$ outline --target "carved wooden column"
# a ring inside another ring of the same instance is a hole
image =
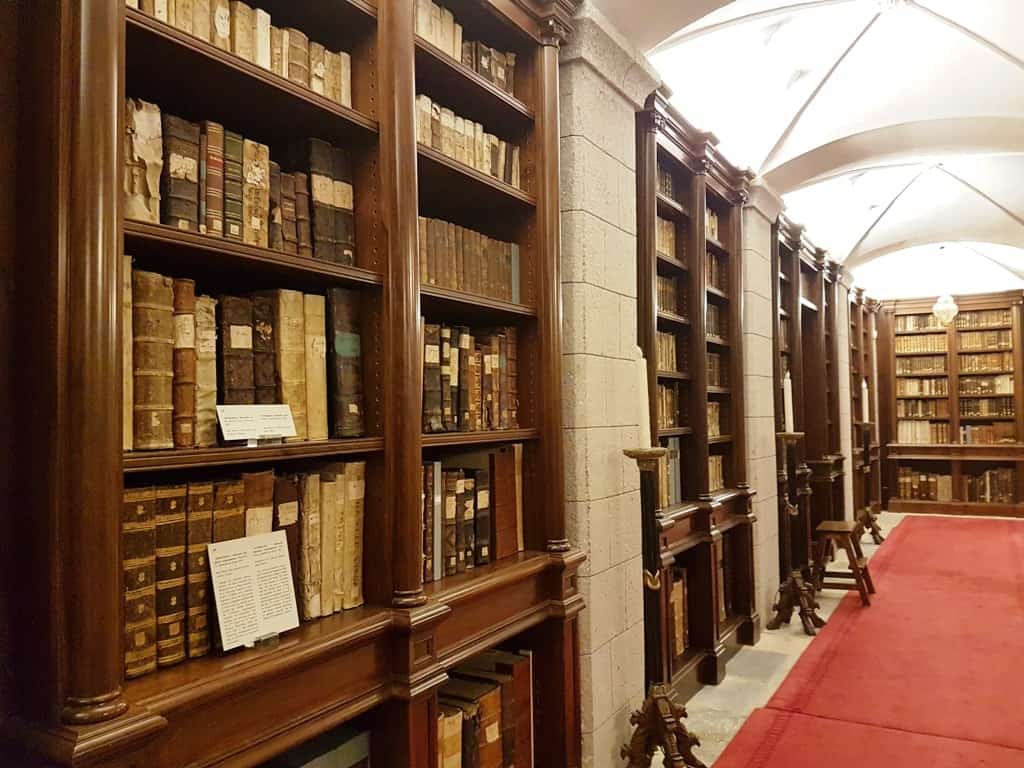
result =
[[[638,343],[643,350],[657,350],[657,303],[654,280],[651,276],[656,274],[657,257],[655,237],[657,222],[657,208],[656,197],[650,192],[657,189],[657,149],[656,134],[665,118],[652,109],[637,113],[637,131],[636,135],[638,160],[636,185],[638,221],[637,232],[637,292],[639,312],[638,325]],[[657,356],[649,353],[645,359],[647,371],[648,403],[653,404],[658,402]],[[658,446],[658,424],[657,409],[652,407],[649,411],[651,446]]]
[[[706,274],[708,257],[705,236],[706,214],[705,206],[708,165],[708,160],[704,158],[691,178],[690,201],[690,220],[688,230],[687,252],[690,269],[688,282],[690,293],[689,299],[691,392],[702,393],[707,392],[706,339],[706,324],[707,298],[704,278]],[[704,396],[691,398],[690,423],[695,437],[689,471],[693,480],[696,497],[701,500],[709,500],[709,486],[708,466],[709,450],[707,442],[707,408]]]

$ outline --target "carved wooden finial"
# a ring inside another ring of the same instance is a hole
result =
[[[682,720],[687,717],[686,708],[676,703],[674,690],[669,686],[662,684],[653,684],[641,708],[631,715],[630,721],[636,728],[629,742],[621,747],[620,756],[628,761],[627,768],[649,768],[654,754],[659,748],[664,753],[664,768],[707,768],[703,762],[693,754],[693,749],[701,744],[699,739],[688,731]]]

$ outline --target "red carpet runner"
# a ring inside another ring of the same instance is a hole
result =
[[[854,594],[847,595],[765,708],[755,711],[716,763],[714,768],[875,768],[1024,767],[1024,521],[909,517],[893,531],[870,564],[878,592],[865,609]]]

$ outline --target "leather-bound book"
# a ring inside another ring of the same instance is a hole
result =
[[[285,530],[289,558],[296,595],[297,605],[301,607],[302,601],[300,560],[300,496],[298,475],[280,475],[275,477],[274,490],[274,509],[273,530]]]
[[[462,560],[467,571],[474,568],[476,564],[476,537],[475,474],[470,470],[463,470],[463,492],[459,500],[461,507],[461,516],[460,525],[464,528],[461,536],[462,548]]]
[[[473,355],[473,340],[468,327],[460,325],[457,329],[456,347],[458,355],[457,391],[453,393],[457,418],[458,430],[467,431],[471,430],[470,401],[470,390],[472,382],[471,363]]]
[[[507,351],[506,357],[507,361],[507,372],[508,402],[507,406],[508,416],[508,427],[516,430],[519,426],[518,411],[519,405],[518,370],[518,331],[515,327],[511,326],[506,329]]]
[[[466,535],[468,530],[466,523],[466,501],[467,497],[465,489],[466,485],[465,475],[462,470],[451,470],[454,477],[454,485],[453,492],[455,507],[455,550],[456,572],[461,573],[467,569],[468,564],[466,559],[467,543]],[[468,518],[472,521],[472,510]],[[451,502],[446,499],[446,504]]]
[[[233,540],[245,537],[244,483],[240,480],[214,482],[214,504],[212,534],[212,542],[220,542]]]
[[[340,519],[338,505],[339,498],[338,483],[342,481],[338,472],[333,470],[320,472],[320,526],[321,538],[319,551],[320,557],[321,586],[320,599],[320,616],[328,616],[335,612],[335,582],[337,574],[335,566],[336,554],[343,549],[343,541],[339,540],[344,528],[337,524]],[[333,469],[337,469],[339,465],[335,464]]]
[[[321,482],[319,473],[300,474],[300,515],[299,528],[300,550],[300,584],[301,598],[299,608],[302,618],[307,621],[321,616],[321,595],[322,585],[321,562]]]
[[[133,424],[134,420],[133,377],[134,373],[132,360],[133,346],[133,336],[132,271],[133,258],[129,255],[123,254],[121,264],[121,315],[122,383],[122,447],[124,451],[131,451],[134,446]]]
[[[162,222],[174,228],[194,232],[198,232],[199,144],[199,125],[163,112],[162,117],[163,151],[164,157],[161,188]]]
[[[481,421],[483,430],[492,430],[497,428],[496,411],[497,405],[495,388],[496,372],[496,355],[492,354],[492,347],[491,343],[492,337],[485,336],[480,339],[479,344],[482,364],[481,371]]]
[[[306,158],[297,160],[309,171],[309,188],[311,204],[313,247],[314,258],[335,262],[335,216],[333,175],[334,171],[333,149],[329,143],[318,139],[310,139],[304,150]]]
[[[305,346],[304,301],[302,292],[282,289],[275,292],[274,318],[277,358],[278,402],[289,405],[297,434],[289,441],[302,441],[307,439],[307,400]]]
[[[218,341],[220,367],[219,392],[222,404],[255,404],[255,392],[253,354],[253,312],[251,300],[245,297],[221,296],[218,303],[220,315]]]
[[[498,359],[499,391],[498,396],[499,418],[499,429],[508,429],[510,425],[509,402],[509,385],[507,355],[507,335],[502,328],[497,335],[499,352]]]
[[[479,42],[475,42],[474,59],[474,69],[482,76],[489,81],[494,82],[494,76],[491,57],[492,49],[483,43]]]
[[[327,349],[328,356],[327,375],[331,409],[330,436],[334,438],[357,437],[364,433],[364,421],[361,352],[361,340],[359,320],[359,293],[354,290],[337,287],[330,287],[327,294],[327,326],[329,330]]]
[[[211,33],[210,42],[216,47],[226,51],[231,51],[231,16],[229,0],[210,0],[211,24]]]
[[[198,38],[206,42],[211,42],[211,0],[193,0],[193,9],[192,34]]]
[[[364,604],[363,582],[363,548],[364,534],[366,461],[354,461],[345,463],[344,476],[344,550],[343,571],[344,599],[342,607],[346,610],[358,607]]]
[[[426,217],[418,216],[418,227],[417,246],[420,271],[420,279],[421,285],[427,285],[433,283],[433,276],[430,270],[428,233],[429,229],[429,221]]]
[[[433,473],[432,487],[433,491],[433,529],[432,533],[433,539],[433,580],[438,581],[444,577],[445,573],[444,550],[444,524],[445,520],[444,499],[444,481],[441,461],[433,461],[430,466]]]
[[[209,447],[217,445],[217,344],[216,299],[204,295],[197,297],[195,318],[196,328],[195,443],[197,447]]]
[[[125,638],[124,646],[125,677],[131,679],[156,670],[156,622],[155,517],[156,505],[155,490],[150,487],[141,489],[125,489],[123,494],[122,517],[123,586],[124,594]]]
[[[490,490],[489,497],[491,516],[492,538],[492,554],[494,559],[502,559],[516,554],[518,550],[515,479],[515,467],[514,454],[509,451],[496,450],[490,453],[490,469],[489,474]]]
[[[187,604],[187,627],[186,648],[189,659],[207,655],[210,647],[209,620],[210,593],[210,579],[208,557],[208,545],[212,539],[212,525],[214,501],[213,482],[189,483],[186,516]]]
[[[440,366],[442,431],[452,431],[457,430],[451,386],[452,372],[451,368],[452,348],[451,341],[452,327],[447,325],[442,325],[440,329]]]
[[[478,470],[474,472],[475,490],[475,511],[474,516],[475,538],[475,565],[485,565],[491,561],[491,543],[492,539],[490,497],[490,476],[488,470]]]
[[[355,229],[353,175],[351,155],[346,149],[333,148],[333,204],[335,211],[334,224],[335,262],[347,265],[355,265],[356,234]]]
[[[243,241],[248,244],[267,248],[269,241],[269,192],[270,182],[269,149],[266,145],[247,139],[243,139],[243,208],[242,217]]]
[[[250,62],[254,62],[255,56],[254,46],[255,38],[255,15],[253,8],[240,0],[230,0],[231,22],[231,49],[234,54]]]
[[[463,713],[461,708],[444,704],[440,704],[439,708],[437,744],[439,762],[437,768],[463,768],[462,753],[462,733]]]
[[[189,34],[193,33],[193,0],[174,0],[175,10],[174,24],[178,29]]]
[[[308,46],[309,64],[309,86],[312,91],[320,95],[326,95],[327,65],[326,54],[326,50],[322,44],[316,42],[310,41]]]
[[[243,241],[243,139],[241,135],[227,129],[224,133],[224,207],[223,220],[224,236],[229,239]]]
[[[491,650],[471,658],[466,665],[491,670],[513,676],[515,711],[509,719],[515,722],[515,767],[520,768],[534,768],[533,753],[532,659],[527,653],[516,653],[500,650]],[[503,710],[503,724],[508,715]]]
[[[328,436],[326,336],[326,301],[323,295],[306,293],[303,297],[304,325],[307,439],[312,440],[326,440]]]
[[[135,450],[168,449],[174,447],[172,423],[173,413],[173,357],[174,335],[172,279],[152,272],[133,270],[132,276],[133,380],[133,437]]]
[[[283,222],[281,188],[281,171],[278,162],[269,161],[269,205],[268,228],[268,243],[271,250],[284,251],[282,226]]]
[[[424,362],[423,431],[429,433],[443,431],[442,406],[441,357],[441,327],[436,324],[424,323]]]
[[[442,474],[443,492],[442,553],[445,576],[453,575],[459,571],[458,542],[458,492],[460,483],[459,472],[445,469]]]
[[[257,7],[254,11],[254,62],[267,70],[271,69],[272,48],[271,37],[271,17],[266,11]]]
[[[296,204],[297,248],[298,256],[314,257],[310,196],[307,173],[295,172],[294,177],[295,198]]]
[[[501,724],[502,766],[516,766],[521,764],[517,758],[516,749],[516,728],[518,716],[518,704],[516,700],[516,681],[513,675],[491,669],[482,668],[474,664],[472,659],[465,664],[456,668],[453,672],[457,679],[473,680],[498,685],[500,689],[501,705]]]
[[[201,234],[207,234],[206,220],[207,186],[208,180],[207,153],[207,137],[200,122],[199,147],[198,156],[199,160],[197,200],[198,206],[197,214],[198,230]]]
[[[187,485],[156,488],[156,572],[157,642],[157,664],[162,667],[177,664],[186,658],[185,646],[187,609],[186,598],[186,525]]]
[[[501,707],[501,690],[498,685],[485,681],[451,678],[442,685],[439,692],[443,701],[460,707],[464,712],[463,731],[463,752],[464,764],[468,756],[468,765],[478,768],[502,768]]]
[[[205,149],[206,182],[205,187],[205,223],[206,234],[215,237],[223,237],[224,230],[224,129],[221,124],[206,120],[202,124],[202,133],[206,140]]]
[[[282,172],[280,182],[281,198],[280,202],[281,218],[281,237],[282,241],[281,248],[284,252],[292,254],[298,253],[298,239],[296,213],[296,197],[295,178],[293,174]]]
[[[159,106],[137,99],[126,99],[126,110],[124,151],[125,161],[123,185],[124,189],[124,218],[155,223],[160,223],[161,201],[161,182],[163,163],[162,121]]]
[[[269,533],[273,530],[274,492],[274,473],[271,469],[267,471],[241,474],[244,489],[245,521],[245,536],[253,536]]]
[[[283,49],[285,49],[287,77],[291,81],[306,87],[310,86],[309,53],[309,43],[308,38],[302,31],[292,28],[285,28],[283,32]]]
[[[431,146],[432,142],[431,136],[432,128],[432,101],[429,96],[422,94],[418,94],[416,100],[416,117],[417,139],[417,143],[427,146]]]
[[[274,315],[275,295],[273,291],[254,292],[251,297],[253,309],[253,343],[255,404],[273,404],[278,402],[277,396],[276,359],[276,344],[274,328]]]
[[[421,503],[423,570],[422,578],[424,583],[429,583],[433,581],[434,565],[433,531],[434,524],[433,509],[433,498],[434,494],[433,481],[433,463],[424,463],[422,469],[422,488]]]
[[[196,376],[196,321],[195,316],[196,302],[194,281],[189,279],[173,279],[173,310],[174,332],[173,365],[173,439],[175,448],[188,448],[195,446]]]
[[[442,151],[443,141],[442,120],[441,115],[442,109],[441,105],[436,102],[431,102],[430,106],[431,114],[430,141],[430,147],[435,150]]]

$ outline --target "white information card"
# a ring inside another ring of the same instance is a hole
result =
[[[270,533],[209,544],[208,552],[222,647],[226,651],[241,646],[251,647],[256,641],[298,627],[299,621],[285,531],[279,530]]]
[[[217,405],[218,418],[224,439],[229,441],[240,440],[252,441],[296,436],[296,431],[290,408],[286,403],[273,405]]]

